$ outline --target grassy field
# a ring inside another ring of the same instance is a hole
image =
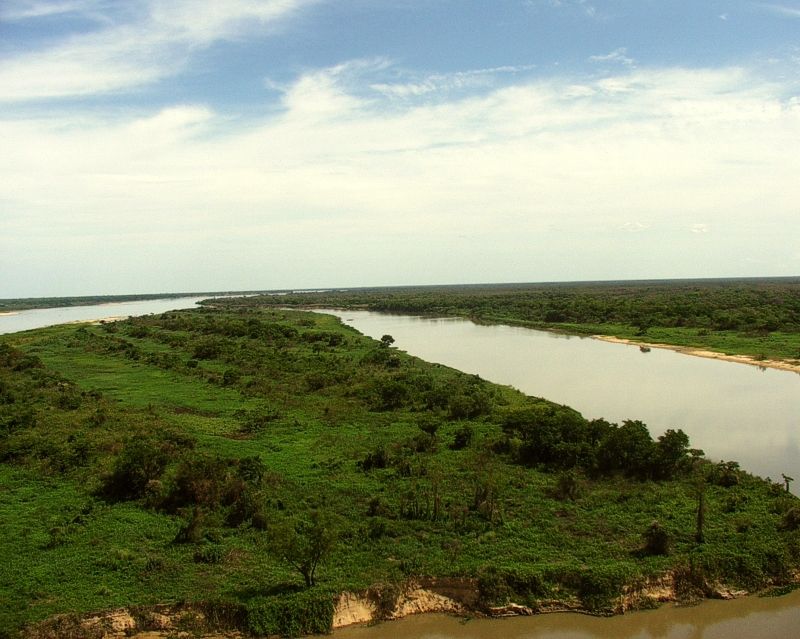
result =
[[[514,600],[534,607],[548,599],[579,600],[587,610],[606,611],[624,587],[673,569],[683,576],[687,592],[716,581],[753,590],[791,581],[790,569],[800,564],[800,508],[792,495],[733,466],[713,465],[701,458],[678,433],[654,442],[640,423],[587,422],[575,412],[447,368],[426,363],[363,336],[329,316],[254,307],[245,309],[181,311],[100,325],[56,327],[0,337],[0,619],[0,636],[15,636],[27,626],[59,613],[81,614],[118,607],[189,602],[231,611],[225,622],[248,631],[290,633],[328,628],[334,594],[379,585],[382,592],[394,592],[412,577],[478,578],[481,607]],[[314,573],[296,567],[311,556],[320,560]],[[703,507],[702,543],[697,540],[701,494]]]

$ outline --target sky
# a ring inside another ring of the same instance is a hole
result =
[[[800,275],[800,0],[119,0],[0,0],[0,298],[43,296],[464,283]]]

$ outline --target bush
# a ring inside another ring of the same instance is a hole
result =
[[[215,564],[221,563],[224,558],[225,554],[223,547],[219,544],[207,543],[198,548],[194,553],[193,558],[196,563]]]
[[[595,568],[581,574],[578,589],[578,595],[585,607],[591,611],[598,611],[607,610],[612,606],[613,600],[621,594],[624,586],[630,581],[630,570],[622,565],[608,565]]]
[[[781,525],[784,530],[792,531],[800,529],[800,507],[794,506],[786,511],[783,517],[782,523]]]
[[[478,581],[479,601],[484,606],[504,605],[508,600],[511,592],[505,577],[495,566],[487,566],[480,570],[478,576]]]
[[[474,438],[475,432],[474,427],[469,424],[462,424],[455,433],[453,442],[450,447],[453,450],[461,450],[470,446]]]
[[[169,512],[175,512],[182,507],[196,505],[212,509],[219,506],[228,492],[227,487],[229,476],[228,461],[218,456],[196,455],[190,458],[185,459],[179,464],[163,502],[163,507]]]
[[[250,633],[261,636],[278,635],[282,637],[297,637],[302,635],[327,634],[331,632],[335,605],[333,593],[321,590],[311,590],[278,597],[259,597],[250,600],[247,605],[247,629]]]
[[[658,521],[653,521],[643,534],[644,542],[643,553],[647,555],[665,555],[669,554],[670,542],[670,537],[667,531],[661,525]]]
[[[370,452],[364,457],[364,459],[357,462],[357,466],[362,470],[366,472],[375,469],[385,469],[389,464],[389,456],[385,448],[381,446]]]
[[[186,543],[196,544],[202,542],[204,535],[204,528],[203,528],[205,517],[200,508],[193,508],[190,513],[187,521],[183,524],[174,538],[173,543],[181,544]]]
[[[580,496],[581,490],[581,486],[578,478],[573,470],[561,472],[557,479],[556,485],[553,490],[553,494],[555,498],[561,501],[569,500],[574,501]]]
[[[192,355],[192,359],[197,360],[206,360],[218,358],[222,351],[222,343],[217,339],[209,337],[205,337],[197,341],[194,345]]]
[[[104,479],[100,494],[112,500],[124,500],[137,499],[144,496],[149,482],[160,479],[170,459],[168,447],[164,446],[164,442],[148,436],[136,436],[127,442],[115,460],[111,474]]]
[[[280,413],[275,409],[265,404],[249,411],[241,409],[236,411],[235,416],[240,421],[240,432],[252,435],[257,435],[265,430],[268,424],[280,418]]]
[[[715,464],[710,475],[709,480],[712,484],[727,488],[735,486],[740,483],[740,471],[738,462],[720,462]]]

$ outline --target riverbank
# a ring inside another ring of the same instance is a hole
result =
[[[736,363],[793,372],[800,374],[800,364],[795,361],[791,361],[768,359],[762,359],[745,355],[732,355],[710,350],[653,342],[648,342],[605,335],[592,335],[591,338],[607,342],[650,348],[669,350],[687,355]]]
[[[479,607],[480,593],[477,579],[411,579],[398,591],[392,602],[380,596],[380,587],[362,592],[343,592],[337,596],[330,627],[331,631],[396,622],[415,616],[446,615],[463,619],[503,619],[511,617],[539,617],[556,613],[578,613],[595,617],[619,616],[635,611],[652,610],[669,603],[699,604],[698,594],[709,600],[753,599],[754,595],[742,590],[733,590],[718,584],[705,584],[693,593],[681,595],[675,573],[671,573],[628,588],[617,598],[614,608],[602,614],[586,609],[578,599],[542,600],[534,606],[510,602],[496,607]],[[202,605],[178,604],[122,609],[85,615],[81,618],[69,615],[57,617],[31,627],[25,635],[25,639],[38,639],[42,637],[82,636],[98,639],[168,639],[185,634],[204,639],[239,639],[250,635],[239,629],[226,628],[219,617]],[[386,636],[393,636],[396,626],[391,625],[382,630]]]

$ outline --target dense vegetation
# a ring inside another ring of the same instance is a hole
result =
[[[788,582],[800,560],[800,506],[784,488],[752,477],[732,463],[710,464],[679,430],[653,438],[641,422],[587,421],[577,412],[396,351],[389,336],[376,343],[328,316],[260,308],[249,302],[247,308],[192,310],[96,325],[60,326],[0,338],[0,630],[7,637],[50,615],[172,602],[196,602],[221,624],[256,633],[295,634],[329,629],[336,592],[368,590],[384,610],[410,577],[476,578],[481,607],[515,601],[537,607],[542,600],[575,598],[588,610],[605,610],[624,587],[673,569],[687,594],[716,581],[750,589]]]
[[[741,354],[763,359],[800,360],[800,278],[775,278],[754,280],[698,280],[455,286],[369,289],[261,297],[230,301],[236,304],[362,308],[378,311],[430,315],[455,315],[479,321],[506,323],[581,334],[601,334],[642,341],[708,349],[730,354]]]

